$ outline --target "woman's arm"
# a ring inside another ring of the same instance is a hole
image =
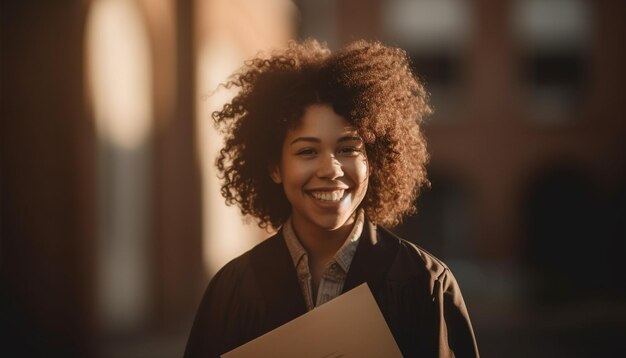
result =
[[[435,299],[438,305],[439,311],[439,357],[479,357],[478,349],[475,337],[469,316],[458,283],[450,270],[446,268],[442,274],[436,280],[434,289]]]

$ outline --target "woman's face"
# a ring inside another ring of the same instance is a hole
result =
[[[344,118],[335,113],[330,105],[315,104],[306,108],[298,126],[287,131],[282,147],[280,163],[272,171],[271,176],[275,183],[282,183],[286,196],[292,207],[292,220],[296,228],[315,228],[330,231],[352,224],[354,219],[353,214],[363,199],[367,190],[369,172],[367,159],[363,143],[356,131]]]

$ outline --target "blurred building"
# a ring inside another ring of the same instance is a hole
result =
[[[2,352],[31,356],[169,357],[181,355],[196,307],[211,274],[225,262],[268,235],[241,221],[235,208],[223,208],[212,162],[220,138],[211,130],[210,114],[230,93],[212,91],[249,56],[283,45],[291,38],[317,37],[334,49],[356,38],[376,39],[404,48],[411,56],[416,72],[427,84],[435,111],[425,127],[432,157],[430,167],[432,186],[417,201],[419,213],[394,230],[447,261],[461,283],[484,356],[586,356],[612,353],[626,336],[626,270],[621,262],[626,252],[626,191],[625,28],[626,4],[622,1],[550,0],[473,1],[467,0],[268,0],[261,2],[250,0],[68,0],[58,1],[0,2],[1,75],[0,79],[1,239],[0,253]]]

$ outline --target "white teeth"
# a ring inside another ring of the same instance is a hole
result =
[[[332,191],[315,191],[311,192],[311,195],[315,198],[322,201],[338,201],[342,198],[344,194],[344,190],[336,190]]]

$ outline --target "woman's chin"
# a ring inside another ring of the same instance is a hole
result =
[[[348,226],[352,225],[354,221],[353,217],[351,213],[347,213],[342,215],[337,215],[330,217],[324,217],[314,218],[313,223],[320,229],[326,231],[334,231],[339,230]]]

